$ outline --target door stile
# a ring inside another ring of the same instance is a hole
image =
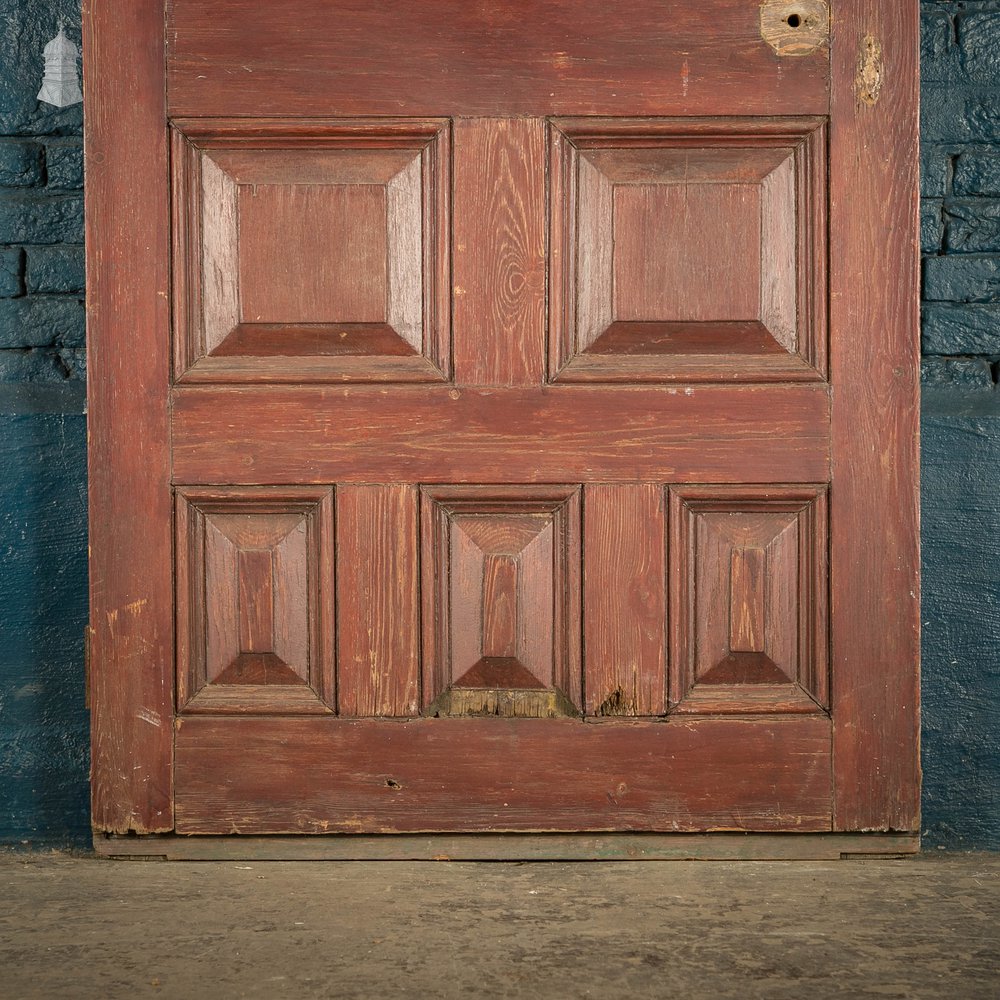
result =
[[[834,726],[835,829],[841,831],[916,831],[919,827],[919,394],[917,185],[918,169],[918,4],[884,4],[871,0],[842,0],[833,19],[833,79],[831,153],[831,369],[833,391],[831,520],[832,690]],[[874,224],[879,219],[891,220],[891,228]]]
[[[163,11],[158,3],[124,4],[115,0],[87,0],[83,14],[84,62],[95,70],[85,75],[88,411],[92,752],[92,824],[96,830],[114,833],[154,833],[173,829],[173,697],[174,657],[169,418],[169,179],[165,102]]]

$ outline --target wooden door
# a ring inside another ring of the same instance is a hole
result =
[[[497,3],[174,0],[158,5],[91,0],[87,14],[94,824],[99,834],[361,834],[540,832],[916,832],[918,819],[915,216],[916,3],[804,0]]]

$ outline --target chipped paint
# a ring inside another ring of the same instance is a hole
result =
[[[877,104],[881,93],[884,69],[882,47],[878,40],[873,35],[866,35],[863,41],[856,80],[856,89],[860,102],[870,107]]]
[[[136,714],[137,718],[159,729],[162,725],[162,720],[158,713],[145,708],[140,708]]]

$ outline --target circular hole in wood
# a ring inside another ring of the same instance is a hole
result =
[[[801,25],[801,20],[800,15],[794,13],[789,15],[786,19],[786,23],[792,28],[797,28]]]

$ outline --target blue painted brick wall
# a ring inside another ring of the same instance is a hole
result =
[[[1000,2],[926,2],[922,3],[922,122],[921,235],[923,255],[922,341],[924,398],[922,428],[923,672],[923,822],[926,846],[1000,849],[1000,393],[996,387],[1000,357]]]
[[[974,357],[989,362],[972,368],[983,388],[994,384],[995,362],[1000,358],[1000,2],[924,2],[922,6],[922,124],[921,235],[924,263],[923,349],[925,382],[934,385],[950,381],[955,367],[944,360],[949,357]]]
[[[88,833],[88,718],[83,703],[82,632],[87,615],[86,520],[86,425],[84,411],[84,328],[82,106],[58,109],[36,102],[43,68],[42,47],[57,32],[60,18],[65,18],[67,35],[79,44],[79,0],[0,0],[0,560],[0,843],[85,844]]]
[[[0,553],[0,842],[84,843],[87,836],[87,719],[83,704],[82,629],[86,619],[84,352],[81,107],[56,110],[34,100],[40,84],[42,47],[65,17],[67,34],[79,42],[78,0],[0,0]],[[923,662],[924,830],[926,847],[1000,848],[1000,394],[996,387],[1000,357],[1000,0],[922,0],[922,239],[924,258],[922,337],[925,396],[923,427]]]

